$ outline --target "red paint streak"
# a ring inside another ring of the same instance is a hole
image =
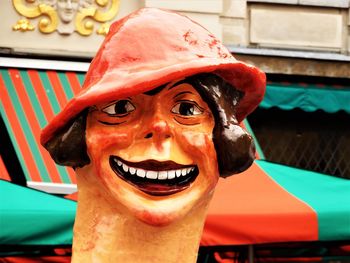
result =
[[[1,154],[0,156],[0,179],[5,179],[3,180],[11,181],[11,179],[9,175],[5,165],[2,159]]]
[[[293,83],[284,81],[282,82],[281,82],[278,84],[285,85],[290,85]]]
[[[66,167],[66,169],[68,173],[72,184],[77,184],[76,177],[76,175],[73,169],[74,168],[69,167]]]
[[[324,84],[319,83],[314,85],[317,87],[320,88],[324,88],[327,86]]]
[[[67,256],[63,255],[64,256],[54,256],[34,257],[3,257],[4,262],[13,263],[33,263],[42,262],[61,263],[67,263],[71,262],[71,256]]]
[[[346,89],[346,87],[341,85],[333,84],[335,85],[331,85],[332,88],[341,89]]]
[[[188,30],[183,36],[185,41],[189,43],[191,45],[197,45],[198,43],[198,41],[191,30]]]
[[[39,74],[36,70],[27,70],[28,74],[32,83],[39,100],[40,104],[41,105],[48,123],[49,122],[53,119],[54,115],[54,113],[46,92],[44,87],[42,84]],[[75,73],[71,72],[67,72],[67,76],[70,83],[73,89],[73,92],[78,92],[80,88],[80,85]],[[67,167],[67,171],[71,180],[72,183],[76,184],[76,179],[74,171],[70,168]]]
[[[122,57],[120,61],[123,62],[127,63],[130,62],[135,62],[140,60],[140,58],[129,56],[124,56],[126,57]]]
[[[74,95],[77,95],[81,90],[81,86],[78,79],[76,75],[76,73],[72,72],[66,72],[66,75],[71,86],[73,91]]]
[[[26,137],[16,115],[15,110],[11,102],[11,100],[2,78],[0,75],[0,88],[1,100],[3,104],[5,111],[12,128],[14,135],[19,146],[25,163],[28,169],[29,175],[30,173],[31,180],[36,181],[42,181],[39,171],[36,165],[29,147],[28,143],[25,138]]]
[[[64,196],[64,198],[69,199],[74,201],[78,201],[78,192],[74,192],[74,193]]]
[[[38,121],[35,117],[35,113],[32,107],[31,103],[24,86],[19,76],[18,70],[14,69],[10,69],[9,72],[13,83],[17,91],[18,96],[26,116],[28,116],[28,120],[32,133],[33,134],[44,162],[46,165],[50,177],[54,183],[62,183],[59,172],[58,171],[48,152],[41,146],[40,141],[40,137],[41,129]]]
[[[55,94],[56,94],[57,99],[61,109],[65,106],[68,100],[65,94],[62,86],[56,71],[47,71],[47,73]]]
[[[52,107],[49,101],[47,94],[43,85],[42,84],[39,74],[36,70],[27,70],[28,74],[35,91],[39,100],[40,104],[42,107],[45,117],[48,122],[52,120],[54,116],[53,108]]]

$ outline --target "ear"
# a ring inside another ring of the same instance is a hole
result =
[[[69,123],[56,133],[54,137],[49,140],[45,145],[45,147],[48,151],[53,159],[57,164],[66,166],[70,166],[74,168],[78,167],[82,167],[90,163],[90,160],[87,154],[87,149],[86,145],[85,136],[86,122],[87,110],[84,110],[79,116]]]
[[[233,125],[233,124],[228,127],[224,127],[214,130],[214,136],[213,140],[216,147],[218,163],[221,178],[222,177],[227,177],[231,175],[245,171],[251,165],[255,158],[255,147],[254,142],[252,136],[247,133],[243,128],[238,125]]]

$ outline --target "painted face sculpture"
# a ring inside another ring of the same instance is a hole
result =
[[[155,9],[143,9],[111,25],[110,31],[90,67],[82,90],[44,130],[41,138],[42,142],[57,163],[79,169],[86,166],[91,166],[103,192],[112,197],[113,201],[125,207],[137,218],[150,225],[166,225],[186,215],[213,192],[219,176],[226,177],[248,169],[254,158],[254,147],[251,137],[239,126],[239,122],[258,105],[262,98],[265,85],[265,75],[257,69],[235,60],[216,38],[203,28],[189,19],[176,13]]]

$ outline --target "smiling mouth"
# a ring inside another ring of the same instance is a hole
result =
[[[150,195],[159,196],[171,195],[187,189],[196,178],[199,173],[197,165],[183,165],[170,161],[161,162],[154,160],[149,160],[138,162],[130,162],[122,159],[116,156],[110,156],[109,161],[111,168],[116,174],[116,175],[145,193]]]

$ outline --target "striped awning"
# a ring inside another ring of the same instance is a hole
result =
[[[64,106],[80,89],[84,78],[85,73],[66,71],[8,68],[0,68],[0,112],[8,132],[27,181],[30,182],[39,182],[69,184],[76,184],[74,171],[70,168],[59,166],[53,162],[49,154],[40,144],[39,139],[41,130]]]
[[[0,154],[0,179],[8,181],[11,181],[11,179],[6,167],[2,159],[2,157]]]
[[[277,107],[283,110],[291,110],[297,108],[307,112],[312,112],[318,110],[322,110],[328,113],[334,113],[340,111],[344,111],[350,114],[350,85],[346,86],[336,85],[327,85],[319,83],[317,84],[297,83],[283,82],[278,83],[274,82],[268,82],[267,84],[265,96],[259,107],[267,109],[273,107]]]
[[[34,190],[27,187],[20,186],[1,180],[0,181],[1,200],[0,205],[1,216],[0,225],[0,246],[9,245],[13,246],[30,245],[59,246],[72,244],[72,234],[73,226],[76,210],[76,203],[72,201],[43,192]],[[3,262],[0,257],[0,262]]]
[[[209,207],[201,242],[205,246],[239,245],[287,242],[322,241],[333,241],[350,240],[350,180],[335,177],[263,161],[257,159],[248,170],[240,174],[224,179],[220,179]],[[0,182],[0,191],[10,197],[0,202],[0,210],[4,212],[4,220],[0,222],[0,228],[7,231],[0,231],[0,244],[37,245],[71,244],[76,203],[26,188],[14,186],[7,182]],[[59,239],[54,239],[59,232]]]
[[[215,191],[213,199],[210,204],[202,239],[201,244],[206,246],[256,244],[285,242],[322,241],[331,241],[350,240],[350,180],[290,167],[261,160],[256,160],[248,170],[240,174],[224,179],[220,179]]]
[[[81,89],[88,63],[79,63],[83,65],[74,65],[75,71],[66,68],[66,63],[59,61],[52,62],[43,60],[26,60],[17,61],[13,59],[0,64],[0,114],[5,124],[28,184],[30,185],[36,182],[45,183],[55,183],[69,186],[76,183],[75,176],[73,169],[56,165],[52,160],[48,153],[39,143],[40,131],[64,106]],[[277,107],[284,109],[300,108],[307,111],[322,109],[328,112],[335,112],[339,110],[343,110],[350,113],[349,103],[350,97],[350,87],[332,87],[321,85],[311,85],[284,83],[268,83],[265,97],[260,106],[264,108]],[[257,151],[263,160],[265,158],[257,142]],[[75,188],[70,190],[62,193],[74,192]],[[44,70],[39,68],[50,68],[50,70]],[[21,67],[24,63],[29,67]],[[5,66],[10,64],[10,68]]]

